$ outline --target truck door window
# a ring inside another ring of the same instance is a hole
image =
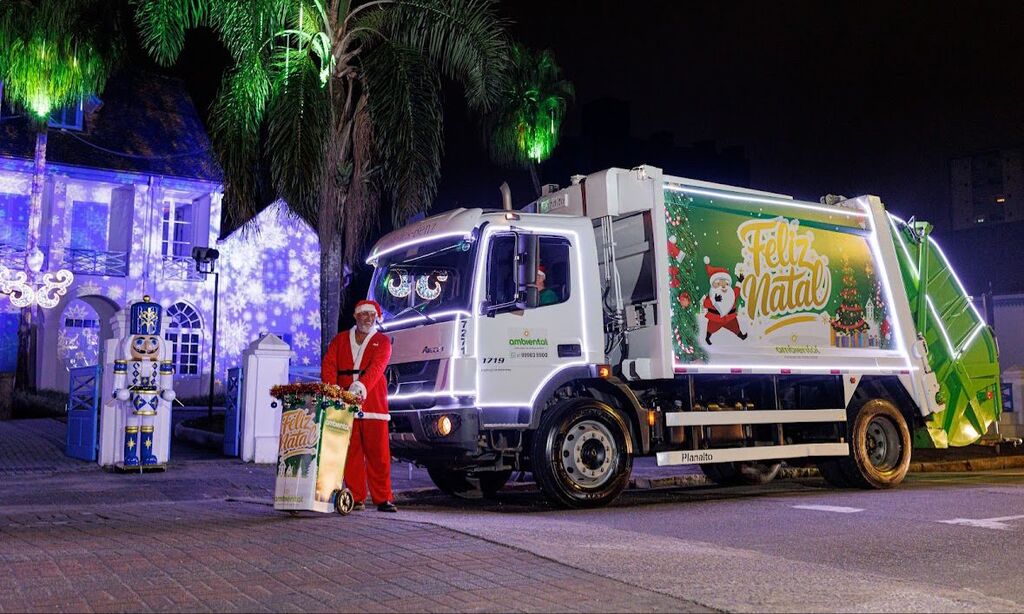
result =
[[[568,240],[558,237],[539,237],[539,265],[538,285],[542,284],[539,308],[564,302],[569,299],[571,292],[571,284]],[[516,299],[515,259],[516,239],[514,234],[495,235],[490,244],[487,265],[487,285],[486,300],[489,305],[502,305],[514,303]]]
[[[539,267],[538,282],[540,290],[540,301],[539,308],[568,301],[571,293],[571,284],[569,250],[569,241],[560,237],[541,237],[539,243]]]

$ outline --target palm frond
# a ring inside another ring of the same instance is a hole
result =
[[[160,64],[169,65],[175,61],[183,48],[186,31],[205,24],[215,0],[133,0],[136,23],[140,32],[142,45]]]
[[[377,165],[380,169],[382,186],[393,203],[393,220],[400,222],[414,212],[428,209],[436,193],[442,150],[442,118],[439,76],[426,57],[416,49],[397,43],[383,41],[363,57],[363,78],[368,94],[370,116],[373,124]]]
[[[467,102],[472,110],[486,110],[497,103],[503,91],[508,42],[505,33],[506,22],[497,16],[492,0],[400,0],[393,4],[385,4],[360,16],[355,26],[367,25],[363,21],[380,19],[379,30],[395,44],[400,44],[423,53],[441,74],[462,84],[465,88]]]
[[[274,77],[273,94],[268,107],[265,153],[271,161],[271,175],[276,192],[289,203],[290,207],[313,227],[317,227],[320,205],[326,143],[331,116],[327,90],[321,85],[319,65],[311,55],[300,50],[278,49],[273,62]]]
[[[44,122],[51,110],[78,102],[83,96],[102,91],[108,77],[118,66],[125,45],[120,21],[123,15],[121,2],[102,3],[97,0],[45,0],[38,3],[5,3],[0,6],[0,79],[4,84],[6,98],[17,106],[30,110],[37,121]]]

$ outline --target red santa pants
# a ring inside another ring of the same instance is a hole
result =
[[[388,424],[386,420],[368,419],[355,419],[348,451],[344,475],[346,485],[352,493],[356,502],[364,502],[367,496],[367,483],[369,477],[369,490],[373,504],[378,505],[393,499],[391,487]]]
[[[733,314],[728,315],[720,318],[708,319],[707,332],[708,335],[712,334],[723,328],[724,328],[732,332],[738,336],[742,334],[738,322],[737,316]]]

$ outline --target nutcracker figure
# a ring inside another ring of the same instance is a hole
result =
[[[118,346],[118,358],[115,359],[113,393],[119,402],[127,403],[125,424],[123,465],[127,467],[150,466],[161,463],[154,453],[154,426],[158,410],[170,411],[169,405],[175,398],[173,387],[173,364],[170,358],[170,345],[162,342],[161,335],[162,307],[151,301],[149,296],[144,296],[142,301],[132,304],[129,315],[129,333]]]

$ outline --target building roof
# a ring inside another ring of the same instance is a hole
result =
[[[218,182],[222,182],[222,174],[205,129],[181,80],[175,78],[132,70],[125,70],[111,78],[101,96],[102,106],[91,114],[86,114],[82,131],[64,131],[50,127],[47,145],[47,160],[54,163],[99,169]],[[27,118],[7,116],[0,123],[0,156],[33,159],[35,136]]]

